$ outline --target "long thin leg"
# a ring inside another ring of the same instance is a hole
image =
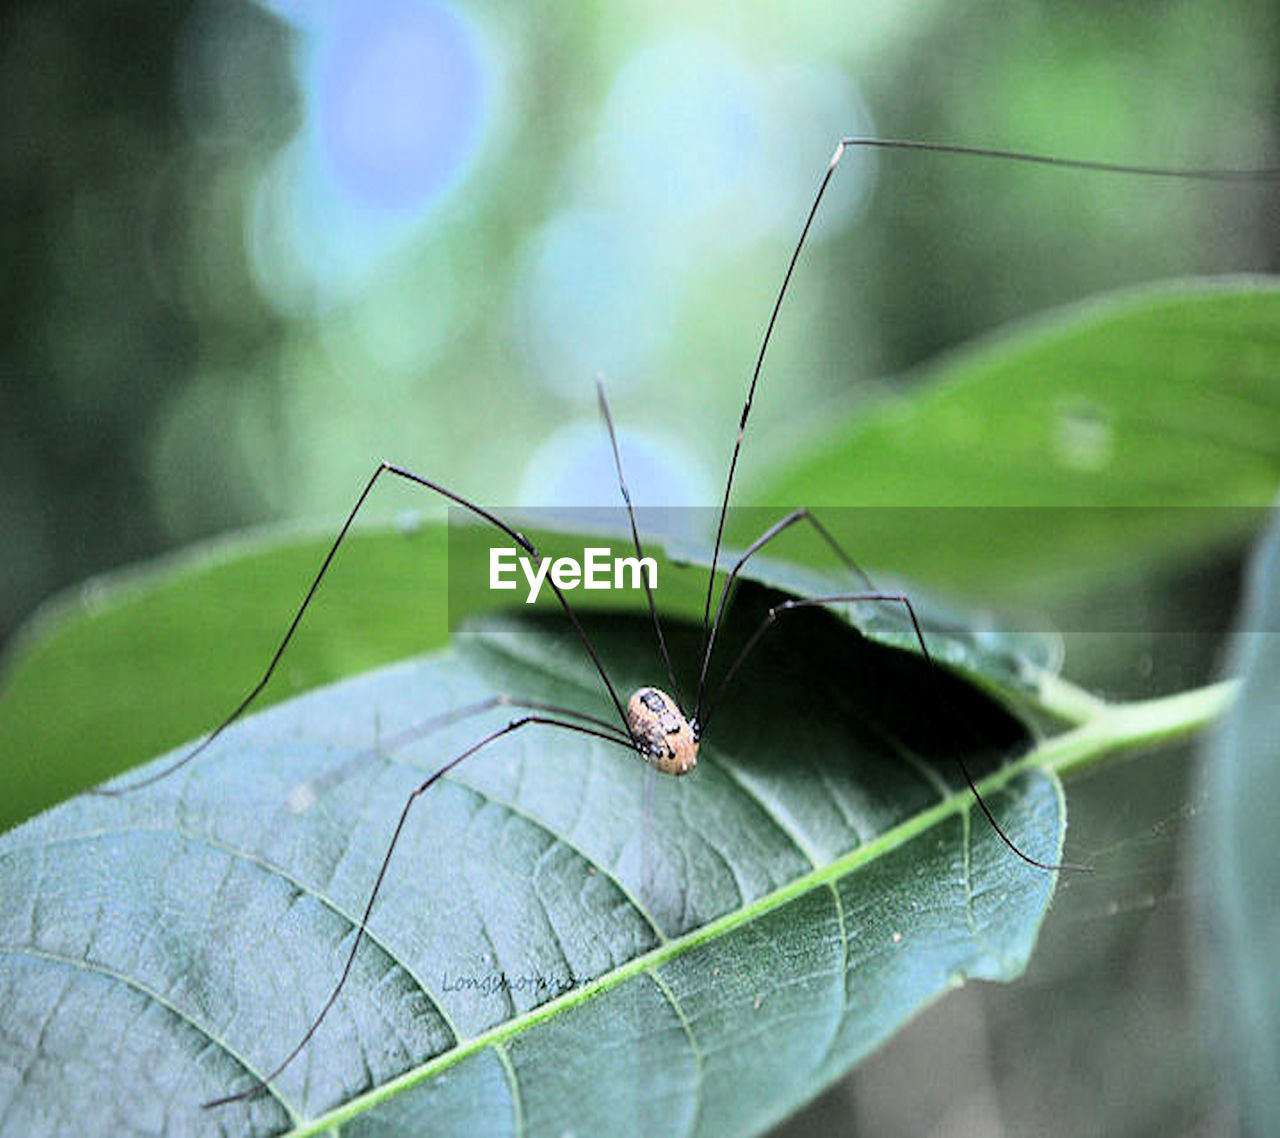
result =
[[[854,573],[873,592],[877,587],[869,576],[852,558],[830,532],[808,508],[801,508],[793,511],[772,525],[748,547],[732,567],[726,578],[715,617],[704,643],[693,720],[701,723],[700,718],[707,676],[717,634],[723,619],[731,589],[741,569],[752,556],[775,538],[800,521],[808,521],[850,572]]]
[[[194,760],[243,714],[267,685],[354,521],[381,476],[388,473],[430,490],[461,506],[504,533],[540,563],[542,559],[531,541],[491,512],[443,486],[400,466],[384,461],[379,463],[364,487],[324,559],[290,624],[260,679],[223,721],[181,757],[159,771],[121,786],[110,788],[93,788],[90,793],[102,796],[116,797],[158,782]],[[625,729],[626,719],[622,702],[585,630],[559,587],[549,576],[546,582],[554,592],[602,680],[615,706],[620,721]]]
[[[1280,180],[1280,169],[1202,169],[1124,164],[982,147],[897,139],[883,139],[849,136],[840,140],[821,179],[777,294],[755,362],[730,461],[717,527],[703,616],[703,642],[708,639],[713,588],[729,501],[744,434],[766,353],[793,273],[820,204],[838,164],[847,149],[876,149],[960,155],[990,160],[1018,162],[1080,171],[1130,176],[1236,183],[1254,183]]]
[[[203,1104],[204,1108],[210,1109],[251,1098],[265,1090],[268,1084],[279,1076],[306,1047],[337,1000],[349,976],[394,852],[414,802],[444,775],[493,742],[531,724],[554,726],[634,749],[629,737],[621,739],[611,726],[609,733],[584,724],[546,715],[530,714],[514,719],[504,726],[491,732],[455,756],[429,776],[409,794],[402,809],[360,920],[357,925],[355,938],[338,981],[322,1008],[295,1047],[276,1067],[246,1090],[211,1100]]]
[[[712,593],[733,481],[745,431],[767,349],[795,268],[820,204],[843,152],[843,143],[836,150],[821,181],[806,218],[799,238],[793,250],[771,312],[753,370],[746,398],[742,410],[736,438],[732,453],[719,515],[703,615],[703,641],[708,640]]]
[[[598,376],[596,382],[600,409],[608,431],[621,493],[627,511],[637,560],[643,561],[644,555],[632,501],[624,476],[618,441],[610,408],[602,379]],[[652,765],[647,765],[642,782],[642,813],[644,823],[641,840],[642,881],[646,890],[652,886],[651,833],[652,804],[655,780],[658,772]],[[648,577],[641,571],[641,577],[659,648],[677,704],[681,707],[685,706],[683,693],[671,659]]]
[[[289,793],[290,811],[298,813],[330,787],[342,781],[348,773],[384,753],[396,751],[433,733],[494,709],[504,707],[527,711],[540,711],[586,723],[615,734],[618,742],[630,745],[631,741],[628,735],[610,721],[566,707],[513,695],[500,694],[443,713],[405,728],[375,746],[361,751],[320,777],[303,783]]]
[[[759,626],[743,646],[718,688],[708,713],[707,723],[722,693],[761,638],[782,614],[804,608],[821,607],[829,604],[855,602],[881,602],[901,604],[905,607],[923,656],[928,665],[927,672],[933,702],[948,724],[951,720],[945,716],[945,705],[936,677],[938,667],[929,651],[912,603],[904,593],[871,592],[832,595],[812,598],[792,598],[770,608]],[[1020,849],[1002,829],[981,794],[962,756],[961,749],[957,742],[953,748],[953,755],[975,800],[995,832],[1009,849],[1019,858],[1037,868],[1048,871],[1067,870],[1087,871],[1090,867],[1069,863],[1047,863],[1030,856]]]
[[[642,561],[644,556],[631,497],[623,473],[618,442],[610,409],[602,380],[597,376],[597,389],[600,408],[606,424],[612,448],[620,489],[627,511],[637,558]],[[659,647],[673,691],[679,705],[684,707],[684,701],[669,653],[648,577],[642,571],[641,576]]]
[[[877,149],[948,154],[1047,166],[1080,171],[1134,176],[1233,183],[1250,183],[1280,180],[1280,168],[1207,168],[1173,167],[1116,163],[995,148],[923,141],[850,136],[841,139],[833,163],[838,162],[843,149]]]

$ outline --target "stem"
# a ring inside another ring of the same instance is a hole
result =
[[[1023,762],[1066,775],[1134,751],[1190,738],[1217,720],[1234,700],[1238,689],[1238,681],[1229,680],[1174,695],[1136,702],[1113,704],[1097,701],[1093,715],[1077,727],[1050,739],[1038,746]]]
[[[1089,723],[1108,710],[1109,706],[1106,701],[1056,674],[1049,673],[1041,677],[1035,696],[1036,707],[1066,722],[1077,725]]]

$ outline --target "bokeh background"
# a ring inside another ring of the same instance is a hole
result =
[[[616,492],[595,404],[594,376],[608,382],[637,501],[703,505],[717,496],[759,336],[809,199],[841,133],[926,137],[1136,162],[1280,167],[1280,12],[1272,0],[1037,3],[922,2],[760,5],[472,5],[421,0],[232,1],[125,5],[70,0],[7,5],[0,19],[0,185],[4,263],[0,343],[0,643],[57,588],[211,535],[269,521],[339,522],[377,458],[392,458],[495,506],[611,502]],[[741,474],[746,502],[756,473],[802,445],[828,407],[913,382],[918,364],[1004,323],[1109,288],[1183,273],[1280,269],[1280,213],[1274,188],[1242,191],[1020,170],[938,157],[849,154],[828,197],[778,330]],[[943,1003],[790,1125],[789,1133],[1234,1133],[1196,1003],[1178,852],[1195,804],[1186,752],[1157,769],[1135,766],[1071,785],[1073,855],[1101,866],[1092,882],[1064,882],[1028,980],[1011,988],[971,988]],[[1176,571],[1153,586],[1164,605],[1207,612],[1204,635],[1084,661],[1076,677],[1118,691],[1142,690],[1134,659],[1157,660],[1189,685],[1214,675],[1239,553]],[[390,486],[371,505],[373,518],[437,506]]]
[[[1274,3],[803,3],[740,10],[720,5],[477,5],[409,0],[115,3],[8,4],[0,24],[0,188],[4,233],[0,408],[0,640],[56,588],[217,532],[274,519],[337,520],[378,457],[394,458],[486,501],[509,506],[579,501],[606,461],[592,378],[608,380],[638,500],[703,504],[716,496],[750,365],[792,240],[837,136],[850,132],[952,139],[1136,161],[1248,165],[1276,159],[1280,21]],[[1022,171],[950,159],[851,154],[838,172],[779,330],[741,479],[798,443],[832,397],[846,398],[1005,321],[1111,286],[1194,270],[1276,268],[1280,253],[1275,195]],[[373,514],[432,504],[387,489]]]

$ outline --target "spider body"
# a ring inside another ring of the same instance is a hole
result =
[[[645,760],[663,773],[678,776],[689,773],[696,766],[699,738],[696,724],[687,719],[673,699],[659,688],[643,687],[631,695],[626,708],[627,726]]]

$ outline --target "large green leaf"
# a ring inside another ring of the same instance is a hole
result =
[[[1277,885],[1280,880],[1280,842],[1276,824],[1280,814],[1280,525],[1273,524],[1253,563],[1248,602],[1242,617],[1236,662],[1243,675],[1240,698],[1206,752],[1204,779],[1210,806],[1202,823],[1198,865],[1203,898],[1201,931],[1208,949],[1201,958],[1209,969],[1208,984],[1219,996],[1220,1037],[1245,1134],[1275,1134],[1280,1128],[1280,1091],[1275,1074],[1280,1067],[1280,986],[1273,956],[1280,925]]]
[[[767,638],[716,717],[693,776],[664,780],[623,748],[534,726],[469,761],[420,799],[398,849],[350,985],[311,1045],[265,1097],[205,1113],[199,1102],[246,1085],[289,1051],[334,984],[401,804],[424,773],[512,713],[491,713],[394,749],[387,741],[433,714],[503,690],[602,711],[597,681],[562,621],[532,617],[458,637],[447,651],[303,696],[243,722],[180,774],[120,799],[78,798],[0,837],[0,1116],[8,1133],[273,1132],[344,1119],[343,1133],[752,1133],[814,1094],[920,1008],[969,976],[1008,980],[1022,970],[1052,891],[1053,876],[1016,861],[973,808],[951,759],[962,742],[1004,828],[1034,856],[1058,858],[1065,821],[1059,783],[1045,771],[996,769],[997,761],[1030,745],[1027,729],[971,687],[940,674],[941,715],[918,655],[874,645],[825,612],[805,612]],[[643,616],[595,616],[590,629],[624,689],[655,678],[652,631]],[[740,644],[775,594],[747,586],[726,641]],[[695,652],[696,625],[671,628],[678,659]]]
[[[843,414],[828,408],[819,431],[793,446],[771,474],[752,488],[755,502],[840,508],[823,518],[864,562],[893,566],[919,580],[1039,597],[1101,586],[1118,570],[1149,566],[1224,541],[1240,541],[1254,530],[1280,479],[1280,288],[1270,279],[1227,279],[1220,282],[1186,282],[1103,297],[1007,331],[932,365],[906,400]]]

